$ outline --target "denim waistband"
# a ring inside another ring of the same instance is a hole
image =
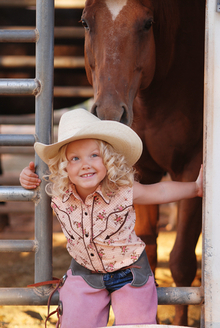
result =
[[[111,293],[121,288],[125,285],[132,282],[133,278],[133,273],[132,275],[131,269],[124,269],[126,270],[122,270],[110,273],[104,274],[103,277],[104,283],[107,290]]]
[[[140,287],[146,284],[148,280],[149,276],[153,275],[149,264],[147,256],[145,251],[143,251],[141,255],[137,261],[131,265],[130,269],[133,276],[133,278],[131,282],[131,285],[135,287]],[[77,263],[73,258],[70,265],[71,272],[72,270],[72,275],[79,275],[92,287],[98,289],[102,289],[106,288],[105,283],[103,277],[106,273],[93,273],[93,272]],[[127,268],[122,269],[117,271],[115,272],[121,272]]]

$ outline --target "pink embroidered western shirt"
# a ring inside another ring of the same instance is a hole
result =
[[[72,257],[81,265],[93,271],[105,273],[115,271],[130,265],[138,260],[145,247],[144,243],[135,233],[134,228],[136,216],[133,206],[133,188],[124,187],[119,189],[116,195],[112,196],[106,196],[102,193],[100,185],[95,192],[87,197],[84,204],[77,192],[74,185],[70,185],[69,189],[62,198],[53,197],[51,204],[61,225],[63,231],[67,239],[67,249]]]

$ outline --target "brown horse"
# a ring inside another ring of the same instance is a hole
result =
[[[169,172],[172,179],[182,181],[191,181],[196,179],[202,161],[203,121],[203,66],[205,1],[197,0],[87,0],[82,16],[82,23],[85,28],[85,56],[87,77],[94,89],[95,102],[92,110],[99,118],[119,121],[132,126],[143,140],[144,150],[138,165],[142,183],[152,183],[160,181],[165,172]],[[195,277],[197,266],[195,252],[195,248],[201,229],[201,199],[197,198],[192,200],[182,200],[179,204],[177,234],[175,244],[170,256],[170,267],[176,286],[190,286]],[[140,216],[142,210],[138,209],[137,231],[155,253],[147,252],[154,267],[156,255],[157,220],[158,216],[157,208],[152,207],[143,209],[149,214],[148,219]],[[187,307],[177,306],[174,324],[187,325]]]

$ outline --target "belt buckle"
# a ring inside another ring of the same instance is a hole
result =
[[[64,284],[67,278],[67,274],[64,274],[62,278],[60,280],[60,286],[61,288]]]

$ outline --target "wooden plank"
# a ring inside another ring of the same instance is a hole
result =
[[[0,0],[0,7],[35,7],[36,5],[36,0]],[[85,0],[55,0],[55,8],[64,8],[68,9],[69,8],[76,9],[80,9],[84,8],[85,4]]]
[[[25,67],[23,68],[30,67],[35,67],[35,63],[36,61],[34,56],[18,56],[14,55],[16,56],[0,56],[0,67],[7,68],[12,68]],[[85,62],[84,57],[80,57],[62,56],[56,56],[54,59],[54,68],[62,69],[63,68],[69,68],[73,69],[78,68],[84,68],[85,66]]]

